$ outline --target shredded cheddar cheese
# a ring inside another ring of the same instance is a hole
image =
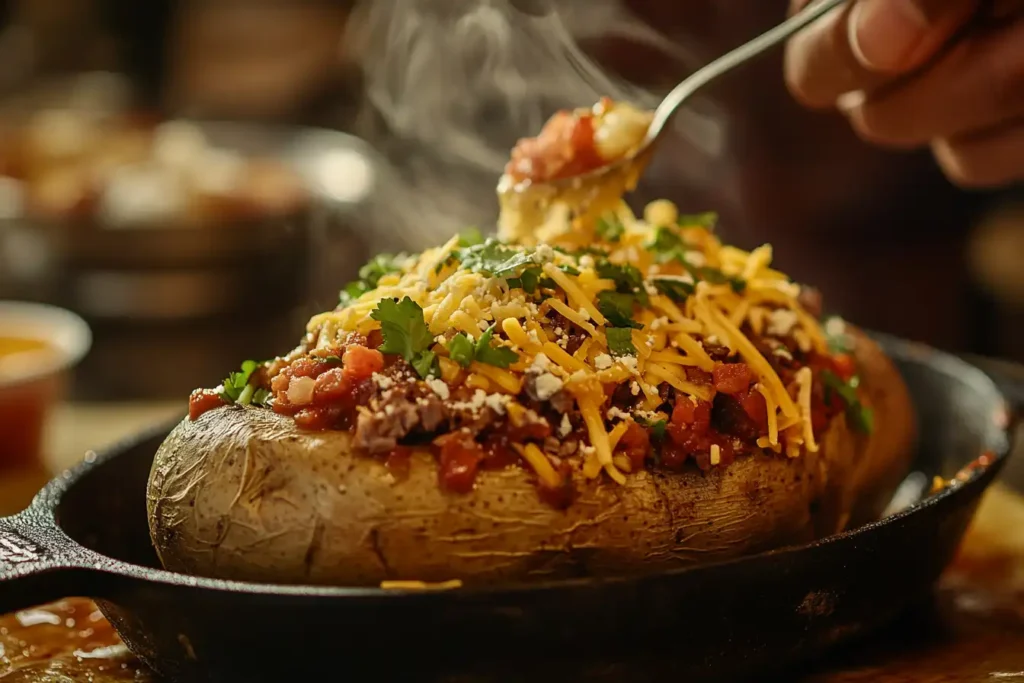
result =
[[[799,350],[827,353],[826,336],[819,322],[799,303],[800,287],[771,267],[773,250],[767,244],[749,252],[721,243],[712,231],[698,224],[682,224],[675,206],[666,201],[650,205],[642,217],[636,217],[622,201],[612,202],[603,229],[591,215],[575,215],[556,206],[535,217],[534,230],[466,249],[454,238],[444,245],[399,262],[370,288],[335,309],[311,318],[306,330],[317,337],[317,348],[327,348],[350,333],[369,334],[382,326],[371,314],[384,299],[411,299],[420,309],[436,355],[439,380],[513,400],[528,388],[545,400],[561,390],[574,400],[587,437],[580,445],[584,477],[607,476],[622,484],[634,466],[618,449],[631,420],[607,415],[609,395],[625,384],[637,409],[651,414],[665,405],[663,390],[696,401],[713,401],[716,390],[706,379],[724,360],[746,363],[752,376],[750,390],[763,397],[767,413],[767,432],[756,441],[758,447],[791,456],[818,450],[812,423],[812,371],[803,366],[788,387],[769,360],[761,340],[785,323],[785,338]],[[544,485],[557,486],[561,477],[555,448],[527,442],[515,448]],[[487,331],[494,346],[512,351],[515,361],[498,367],[476,356],[456,362],[448,346],[458,334],[472,347]],[[717,466],[722,460],[722,447],[711,445],[710,463]]]

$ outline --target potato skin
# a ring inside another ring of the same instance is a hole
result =
[[[267,582],[372,586],[386,579],[437,581],[458,578],[474,583],[649,572],[729,558],[812,539],[840,530],[852,516],[876,515],[906,471],[913,443],[913,415],[907,390],[894,367],[873,341],[855,332],[864,388],[875,411],[875,429],[871,437],[850,432],[842,415],[831,423],[818,452],[791,459],[772,454],[747,456],[709,473],[647,471],[630,477],[627,486],[576,476],[577,500],[564,512],[541,503],[530,473],[520,469],[481,472],[473,492],[453,495],[439,488],[435,458],[423,452],[413,455],[409,478],[398,483],[378,460],[353,454],[347,432],[300,432],[291,420],[260,408],[222,407],[177,426],[159,450],[153,463],[148,492],[148,513],[152,537],[162,562],[170,570],[205,576]]]

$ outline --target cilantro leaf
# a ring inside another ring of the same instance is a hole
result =
[[[633,320],[633,305],[636,299],[634,295],[605,290],[599,293],[597,299],[598,309],[612,326],[626,328],[639,328],[643,326]]]
[[[596,270],[600,278],[612,280],[616,286],[616,291],[621,293],[634,294],[641,305],[647,306],[649,298],[643,283],[643,277],[638,268],[629,264],[613,264],[603,259],[597,263]]]
[[[521,268],[533,263],[533,255],[528,251],[523,251],[504,244],[493,238],[489,238],[483,243],[466,248],[459,251],[459,258],[465,268],[474,271],[497,277],[513,274]]]
[[[663,419],[657,420],[650,420],[635,414],[632,416],[636,422],[642,426],[650,430],[651,436],[654,441],[659,442],[664,440],[667,426],[667,420]]]
[[[681,303],[685,302],[687,298],[693,294],[695,290],[695,285],[691,283],[678,279],[672,278],[654,278],[652,282],[656,289],[673,301],[677,303]]]
[[[632,330],[628,327],[605,327],[606,337],[611,354],[615,356],[631,356],[637,353],[636,349],[632,342]]]
[[[505,369],[514,362],[518,361],[519,357],[515,352],[508,348],[501,346],[493,346],[491,343],[493,337],[495,326],[491,325],[481,336],[477,342],[475,352],[476,358],[479,362]]]
[[[853,349],[853,339],[845,332],[845,324],[842,318],[838,316],[830,316],[824,322],[823,328],[825,332],[827,344],[830,352],[835,355],[852,353]]]
[[[721,270],[705,266],[694,266],[683,260],[684,268],[696,279],[706,281],[714,285],[728,284],[736,293],[742,293],[746,287],[746,282],[739,278],[730,277],[724,274]]]
[[[834,373],[825,369],[821,374],[826,390],[825,402],[830,405],[834,395],[838,395],[845,405],[847,418],[854,429],[865,434],[871,434],[874,427],[873,411],[862,404],[856,392],[859,382],[859,377],[853,377],[849,382],[845,382]]]
[[[705,213],[686,215],[680,215],[677,220],[677,224],[681,227],[701,227],[713,232],[717,226],[718,218],[718,214],[714,212],[703,212]]]
[[[534,293],[542,282],[550,282],[541,278],[541,268],[535,267],[529,267],[523,270],[519,277],[506,279],[507,283],[510,288],[518,288],[530,294]]]
[[[506,347],[492,345],[495,326],[491,325],[474,344],[464,333],[457,334],[447,345],[450,358],[464,368],[468,368],[474,360],[504,369],[519,359],[518,354]]]
[[[377,287],[381,278],[385,275],[402,271],[400,263],[411,257],[403,252],[396,255],[379,254],[359,269],[359,279],[346,285],[339,295],[339,306],[347,306],[363,294]]]
[[[649,249],[661,254],[671,253],[684,246],[682,239],[673,229],[663,226],[656,228],[654,239],[645,246]]]
[[[580,271],[576,268],[568,264],[565,264],[558,267],[563,272],[570,275],[576,276],[580,274]]]
[[[429,349],[433,342],[433,338],[424,320],[422,308],[407,296],[400,301],[393,299],[383,299],[371,313],[371,318],[381,323],[383,342],[379,348],[380,353],[399,355],[415,368],[420,377],[426,377],[433,367],[434,355]]]
[[[464,368],[468,368],[475,356],[475,344],[463,333],[459,333],[452,338],[447,344],[450,359]]]
[[[460,234],[458,242],[458,246],[461,248],[466,248],[478,245],[484,243],[484,238],[479,229],[475,227],[471,227]]]
[[[616,214],[610,213],[605,216],[598,219],[595,227],[597,235],[602,239],[609,242],[618,242],[626,229]]]
[[[264,389],[260,389],[250,384],[251,377],[261,364],[254,361],[248,360],[242,363],[240,371],[229,373],[228,377],[222,382],[222,389],[219,397],[226,402],[244,405],[254,404],[263,405],[269,397],[269,392]]]
[[[436,376],[440,373],[436,372],[437,360],[435,352],[431,351],[423,351],[416,356],[410,363],[417,373],[422,378],[426,378],[432,375]]]

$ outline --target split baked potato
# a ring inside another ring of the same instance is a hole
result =
[[[721,560],[826,536],[879,514],[910,463],[915,421],[907,389],[892,363],[869,337],[838,320],[823,323],[815,295],[770,267],[770,247],[747,252],[720,243],[707,216],[680,217],[672,204],[656,202],[638,219],[621,202],[599,218],[551,213],[542,230],[491,240],[462,237],[423,254],[375,259],[343,293],[338,308],[312,319],[300,346],[285,356],[232,373],[220,388],[193,393],[189,417],[174,429],[155,456],[148,488],[148,520],[158,556],[168,569],[198,575],[267,582],[363,586],[389,581],[495,583],[563,577],[629,575]]]

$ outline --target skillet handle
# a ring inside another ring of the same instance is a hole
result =
[[[54,525],[31,509],[11,517],[0,518],[0,614],[35,606],[71,596],[90,595],[95,592],[93,584],[101,575],[74,558],[68,548],[69,543]]]

